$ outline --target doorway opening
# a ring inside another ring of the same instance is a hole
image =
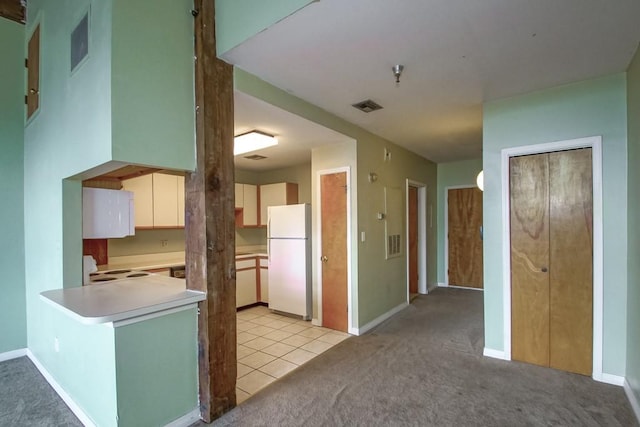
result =
[[[406,179],[406,219],[407,225],[406,229],[407,277],[407,302],[409,302],[420,294],[428,294],[427,277],[427,247],[426,224],[427,188],[425,184],[415,181]]]
[[[460,186],[450,186],[445,188],[444,244],[445,278],[445,286],[457,287],[478,290],[483,290],[483,246],[482,242],[483,224],[483,193],[476,185],[462,185]]]
[[[319,202],[317,207],[318,229],[317,249],[320,256],[320,261],[318,265],[318,304],[317,321],[322,326],[340,331],[347,332],[353,328],[352,309],[351,274],[351,232],[350,208],[351,202],[350,169],[346,167],[327,170],[318,171]]]

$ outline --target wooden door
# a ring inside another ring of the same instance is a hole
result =
[[[592,172],[591,148],[511,158],[510,163],[511,237],[512,348],[513,359],[587,375],[592,374],[592,308],[593,300],[592,267]]]
[[[482,221],[482,192],[476,187],[471,188],[453,189],[448,190],[448,284],[452,286],[459,286],[475,288],[483,288],[483,254],[481,233]]]
[[[346,332],[348,326],[347,273],[347,187],[346,172],[321,175],[321,237],[322,241],[321,250],[322,285],[322,322],[324,327]]]
[[[418,189],[415,187],[409,187],[408,198],[408,223],[409,247],[408,262],[409,294],[418,294],[418,231]]]

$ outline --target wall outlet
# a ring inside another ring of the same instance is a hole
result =
[[[54,339],[54,350],[57,354],[60,351],[59,340],[57,337],[55,338]]]
[[[386,162],[390,162],[391,160],[391,153],[386,147],[384,150],[384,161]]]
[[[161,247],[164,247],[168,246],[168,240],[163,240],[159,241],[161,242]]]

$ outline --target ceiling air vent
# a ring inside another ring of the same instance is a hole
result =
[[[244,158],[251,160],[262,160],[268,158],[265,156],[263,156],[256,154],[252,155],[246,156]]]
[[[366,113],[369,113],[383,108],[383,107],[373,101],[369,99],[364,101],[362,101],[351,105],[357,109]]]

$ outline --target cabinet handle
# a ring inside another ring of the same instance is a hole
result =
[[[542,267],[541,270],[544,274],[545,273],[549,270],[545,267]]]

